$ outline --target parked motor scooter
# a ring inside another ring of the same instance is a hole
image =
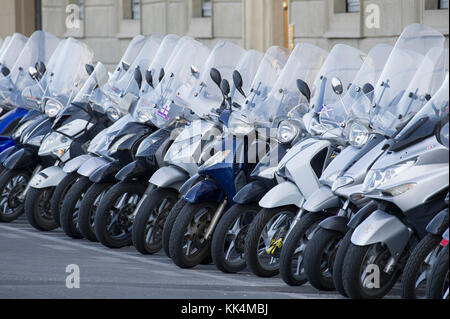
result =
[[[429,282],[427,285],[427,292],[426,297],[429,299],[449,299],[449,237],[449,229],[447,228],[442,237],[441,244],[442,248],[433,265],[430,272],[430,277]]]

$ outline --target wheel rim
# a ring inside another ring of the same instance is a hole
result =
[[[152,208],[151,212],[146,224],[145,233],[145,243],[148,248],[162,243],[162,237],[163,227],[167,217],[169,213],[175,204],[177,200],[177,198],[165,197]]]
[[[38,215],[44,220],[49,222],[53,222],[53,217],[51,213],[50,203],[50,199],[52,194],[52,190],[50,189],[45,189],[47,190],[43,190],[38,199],[38,206],[37,204],[38,210]]]
[[[322,255],[321,256],[321,262],[320,267],[321,271],[321,275],[326,278],[332,280],[333,275],[332,277],[334,261],[340,242],[340,239],[335,239],[331,241],[330,241],[325,248]]]
[[[209,240],[206,239],[205,236],[206,231],[210,224],[215,210],[209,207],[204,207],[197,211],[196,213],[190,221],[188,225],[187,230],[184,235],[183,244],[183,251],[184,255],[188,257],[192,257],[201,253],[207,247]]]
[[[319,222],[316,222],[304,232],[302,236],[298,241],[291,260],[291,272],[293,276],[296,280],[303,280],[307,277],[304,271],[304,253],[308,242],[312,239],[318,228]]]
[[[429,278],[432,265],[436,260],[437,256],[440,251],[442,246],[438,245],[437,247],[430,252],[424,260],[419,267],[418,274],[415,284],[415,294],[417,299],[426,299],[426,293],[427,279]]]
[[[94,232],[95,220],[96,212],[98,208],[99,204],[103,198],[106,193],[106,189],[105,191],[103,191],[97,196],[92,205],[89,211],[89,226],[91,231]]]
[[[245,262],[244,252],[245,242],[245,238],[249,227],[251,223],[256,215],[257,211],[246,211],[237,218],[230,226],[227,231],[224,243],[224,256],[225,260],[228,264],[235,265],[239,265]]]
[[[112,209],[110,209],[106,222],[107,228],[108,233],[113,239],[118,240],[124,239],[130,236],[132,229],[132,216],[137,205],[140,199],[140,195],[136,194],[125,193],[118,198],[115,202]]]
[[[25,189],[28,184],[29,180],[28,176],[24,174],[19,174],[12,177],[4,188],[1,195],[0,205],[0,209],[3,215],[6,216],[14,215],[18,211],[23,208],[24,200],[22,196]]]
[[[289,230],[293,217],[292,213],[284,212],[280,212],[271,218],[265,226],[259,239],[258,248],[258,258],[259,262],[265,269],[272,270],[278,270],[279,258],[283,240]]]

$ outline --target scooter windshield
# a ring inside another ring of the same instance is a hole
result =
[[[405,92],[397,103],[393,104],[377,113],[373,121],[374,127],[386,135],[391,136],[399,130],[397,129],[413,117],[422,107],[434,94],[440,87],[448,71],[448,50],[440,47],[436,47],[431,49],[424,58],[405,91]]]
[[[447,117],[448,122],[449,110],[449,76],[448,71],[441,86],[437,92],[433,96],[408,123],[397,135],[395,138],[397,140],[401,140],[402,138],[406,138],[414,127],[417,127],[418,123],[425,120],[430,122],[436,124],[442,121]]]
[[[372,105],[371,100],[371,95],[373,95],[373,89],[387,61],[392,50],[392,46],[380,44],[373,47],[368,54],[359,70],[352,81],[350,86],[340,101],[334,103],[323,108],[319,115],[320,124],[325,132],[326,131],[341,127],[347,127],[348,122],[356,120],[362,124],[368,125],[368,121],[364,121],[370,111]],[[341,131],[335,131],[341,133]]]
[[[127,48],[116,68],[109,80],[113,83],[120,79],[127,71],[128,69],[135,60],[145,43],[146,39],[143,35],[137,35],[132,39]]]
[[[95,94],[99,87],[103,86],[108,79],[108,74],[105,66],[100,62],[98,62],[93,72],[85,82],[83,86],[73,100],[73,103],[87,103],[91,101],[94,94]]]
[[[226,41],[219,41],[215,46],[211,52],[203,67],[203,71],[191,90],[186,96],[184,91],[187,87],[183,87],[180,91],[180,97],[186,101],[189,108],[199,117],[205,117],[210,113],[212,109],[216,109],[220,107],[224,100],[222,92],[218,85],[212,80],[210,73],[211,69],[214,68],[220,72],[222,79],[226,79],[231,80],[233,72],[237,67],[240,60],[243,58],[246,51],[236,44]]]
[[[150,122],[160,128],[166,127],[171,121],[184,112],[187,102],[181,97],[181,93],[177,91],[183,86],[186,90],[190,91],[195,81],[204,70],[203,65],[210,52],[208,48],[199,42],[189,37],[183,37],[178,42],[164,69],[164,76],[155,89],[148,92],[142,95],[134,111],[134,119],[140,122]],[[185,117],[189,117],[189,114],[184,114]]]
[[[19,33],[15,33],[8,42],[4,49],[2,51],[0,55],[0,68],[6,67],[9,70],[11,70],[15,63],[18,57],[21,53],[28,39],[27,37]],[[0,72],[0,79],[4,76],[2,72]]]
[[[49,60],[59,43],[59,39],[53,35],[42,31],[35,31],[25,45],[12,69],[10,74],[6,77],[0,80],[0,99],[3,100],[2,104],[8,104],[12,106],[23,106],[21,91],[25,88],[34,84],[34,80],[30,76],[28,72],[29,67],[35,67],[36,64],[41,62],[47,65]]]
[[[139,97],[139,89],[138,85],[134,79],[134,72],[137,67],[141,72],[148,69],[149,66],[156,54],[162,41],[163,36],[154,34],[147,38],[141,50],[128,70],[121,78],[116,81],[110,81],[104,86],[103,91],[113,103],[117,104],[124,95],[129,93]]]

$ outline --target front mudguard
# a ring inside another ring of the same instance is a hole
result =
[[[368,217],[355,229],[351,238],[351,242],[355,245],[360,246],[367,246],[379,243],[385,244],[388,248],[393,258],[397,261],[401,256],[413,232],[401,221],[397,217],[380,210],[377,210]]]
[[[338,196],[333,193],[330,187],[326,186],[321,186],[319,189],[312,193],[310,197],[308,197],[303,206],[306,211],[313,212],[320,212],[329,209],[339,207],[341,206],[341,201]]]
[[[64,165],[63,170],[65,173],[69,174],[75,172],[85,163],[93,157],[93,156],[89,154],[85,154],[74,158],[70,160]]]
[[[56,166],[52,166],[43,170],[34,176],[33,177],[30,182],[30,186],[37,189],[40,189],[52,187],[56,187],[67,175],[61,167]]]
[[[179,192],[181,195],[185,195],[196,183],[204,179],[204,177],[199,175],[200,174],[196,174],[191,177],[185,182],[182,185],[179,190]]]
[[[360,209],[358,211],[355,215],[353,215],[350,221],[347,226],[351,229],[355,229],[359,225],[369,216],[378,208],[378,204],[374,201],[370,201],[370,202]]]
[[[443,234],[446,229],[448,229],[449,225],[449,215],[448,208],[447,208],[438,213],[428,224],[426,227],[426,231],[431,234],[439,236]]]
[[[5,136],[0,136],[0,152],[1,152],[15,145],[14,140],[12,138]]]
[[[77,172],[80,176],[90,177],[92,173],[96,171],[98,169],[110,163],[112,163],[111,162],[103,158],[94,156],[81,165]]]
[[[207,202],[213,202],[222,203],[225,197],[225,193],[219,185],[210,179],[206,179],[201,181],[196,184],[184,195],[184,199],[188,202],[193,204]]]
[[[240,205],[258,203],[271,188],[268,184],[258,180],[251,182],[240,189],[240,191],[234,196],[233,201],[237,204],[242,204]]]
[[[159,169],[150,177],[149,183],[161,188],[170,188],[179,191],[182,186],[189,178],[189,174],[185,171],[175,166],[167,166]]]
[[[5,160],[12,154],[16,152],[22,148],[23,147],[19,145],[15,145],[13,146],[8,148],[0,152],[0,163],[4,163]]]
[[[259,205],[263,208],[273,208],[290,205],[294,205],[300,208],[304,199],[304,198],[297,186],[293,183],[289,181],[283,182],[277,185],[265,194],[263,198],[259,201]]]
[[[120,165],[119,161],[115,161],[104,165],[101,167],[97,169],[91,174],[89,178],[91,182],[96,183],[102,183],[113,182],[113,183],[117,182],[116,178],[115,177],[118,172],[122,169],[122,165]]]
[[[38,164],[39,158],[36,150],[28,148],[23,148],[13,153],[4,161],[3,165],[10,170],[34,168]]]
[[[319,228],[325,229],[327,230],[336,231],[344,235],[348,230],[349,229],[347,225],[348,221],[348,218],[343,216],[331,216],[319,223]]]
[[[148,180],[156,170],[155,166],[152,166],[146,163],[145,159],[139,159],[130,163],[124,167],[120,169],[116,175],[115,174],[115,179],[119,181],[123,181],[136,179],[143,180]]]

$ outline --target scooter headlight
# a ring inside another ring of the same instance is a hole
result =
[[[106,111],[106,113],[109,119],[114,122],[118,120],[120,117],[120,111],[115,107],[109,107]]]
[[[72,140],[69,138],[57,132],[53,132],[44,139],[40,147],[39,152],[39,156],[50,154],[52,154],[60,158],[62,157],[69,151]]]
[[[366,144],[368,142],[370,134],[368,128],[361,124],[356,122],[354,122],[350,128],[349,139],[350,144],[355,147],[360,148]]]
[[[32,121],[27,121],[23,123],[14,131],[13,136],[12,134],[13,139],[19,139],[24,131],[32,124]]]
[[[232,150],[224,150],[216,153],[210,158],[201,166],[199,170],[202,170],[208,168],[225,161],[226,162],[228,156],[230,155],[231,151]]]
[[[363,186],[363,192],[367,193],[372,191],[380,187],[383,183],[387,183],[393,178],[398,175],[405,170],[409,168],[415,164],[416,160],[411,160],[400,164],[394,165],[390,167],[382,169],[377,169],[369,171],[365,179]]]
[[[58,101],[54,100],[47,100],[46,104],[45,105],[45,113],[48,117],[52,118],[57,116],[62,109],[64,107]]]
[[[235,115],[231,114],[231,115],[228,122],[228,128],[231,134],[236,135],[247,135],[251,133],[254,129],[253,125],[250,124],[236,117]]]
[[[299,131],[297,127],[288,121],[282,121],[279,126],[278,129],[277,139],[282,143],[289,143],[293,141],[297,136]]]

